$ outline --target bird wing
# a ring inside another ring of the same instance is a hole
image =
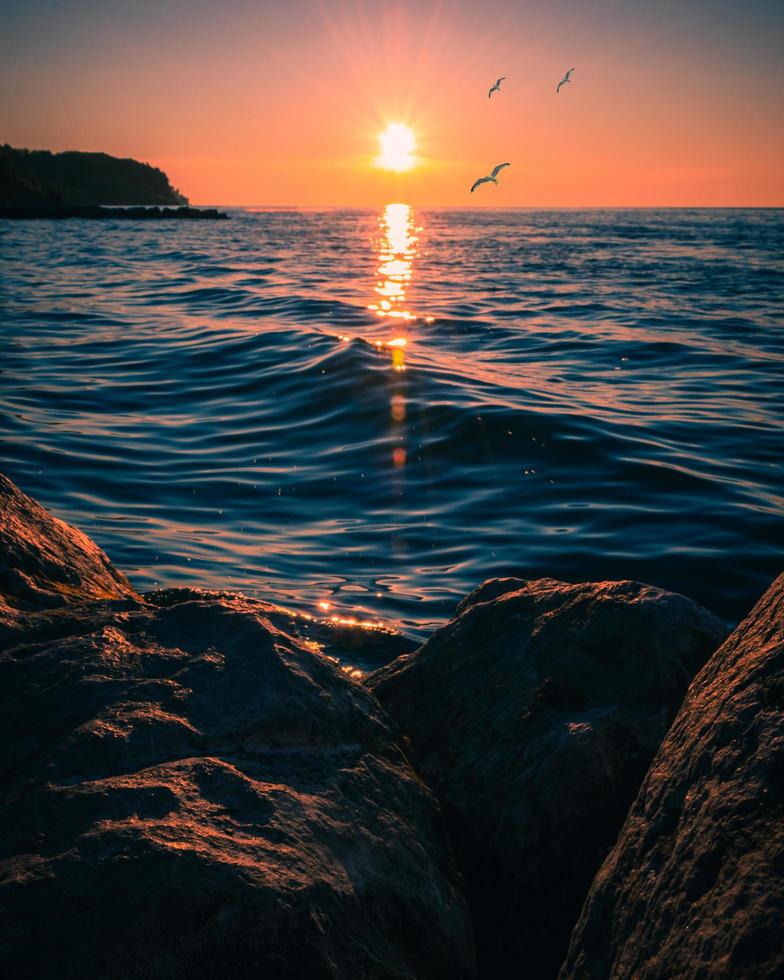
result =
[[[500,91],[500,83],[505,80],[506,76],[501,76],[503,77],[498,78],[494,84],[490,89],[488,93],[488,99],[494,91]]]
[[[559,82],[556,90],[557,94],[562,86],[568,80],[564,79]]]
[[[485,176],[481,178],[477,179],[471,188],[471,193],[480,185],[486,182],[492,181],[490,177]]]
[[[570,81],[570,78],[571,74],[575,69],[576,68],[572,68],[567,71],[567,72],[565,76],[565,81]]]
[[[503,163],[493,168],[491,172],[491,178],[495,178],[504,167],[507,167],[511,164],[507,163]]]

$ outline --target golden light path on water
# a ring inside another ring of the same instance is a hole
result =
[[[406,308],[406,292],[413,275],[413,261],[416,256],[418,239],[411,208],[405,204],[396,203],[387,205],[379,219],[381,234],[378,246],[378,279],[375,290],[378,299],[368,307],[380,316],[412,322],[416,317]]]
[[[377,347],[385,346],[390,352],[393,370],[397,372],[406,371],[406,349],[411,338],[410,325],[417,319],[408,307],[407,292],[413,276],[414,260],[417,254],[418,237],[411,206],[401,203],[393,203],[386,206],[379,220],[381,232],[378,248],[378,278],[375,289],[377,300],[368,306],[380,317],[405,324],[405,328],[387,341],[377,341]],[[405,397],[401,386],[395,386],[391,395],[390,413],[393,427],[393,439],[401,442],[404,434],[400,430],[405,419],[406,409]],[[406,452],[403,445],[395,445],[392,454],[392,461],[395,468],[400,469],[406,464]]]
[[[406,353],[413,339],[412,326],[418,318],[409,307],[407,294],[413,279],[414,261],[418,253],[419,233],[422,229],[416,226],[413,209],[406,203],[389,203],[377,218],[380,234],[376,241],[378,267],[373,299],[367,308],[392,325],[391,336],[373,341],[379,351],[387,351],[390,356],[393,375],[397,376],[406,371]],[[405,433],[406,401],[401,377],[391,384],[390,405],[391,438],[393,443],[391,461],[394,471],[401,471],[406,465]],[[331,601],[323,599],[316,604],[323,621],[335,626],[346,626],[370,630],[395,631],[379,620],[361,619],[351,615],[340,615],[335,612]],[[428,323],[433,323],[433,317],[428,316],[421,318]],[[342,340],[347,341],[349,337],[340,335]]]

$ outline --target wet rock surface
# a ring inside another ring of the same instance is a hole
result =
[[[370,675],[367,682],[411,743],[418,770],[441,800],[459,865],[465,876],[477,941],[480,975],[488,978],[523,975],[544,979],[556,975],[566,952],[569,936],[593,877],[613,843],[649,765],[678,708],[691,678],[723,639],[726,631],[716,618],[686,598],[633,582],[568,584],[546,579],[536,581],[506,580],[487,583],[463,602],[461,614],[431,637],[421,649]]]
[[[257,608],[278,627],[302,639],[311,650],[321,653],[355,679],[361,679],[369,672],[389,663],[403,654],[413,652],[417,644],[400,632],[379,621],[362,621],[353,617],[329,616],[316,616],[254,598],[238,597],[235,593],[179,587],[145,593],[143,601],[161,607],[170,607],[187,601],[215,599],[232,602],[240,598],[246,606]]]
[[[139,598],[94,544],[3,484],[14,509],[3,513],[3,565],[0,652],[0,930],[4,977],[163,977],[468,978],[475,974],[471,927],[436,800],[409,764],[378,701],[321,651],[319,642],[296,633],[291,615],[266,602],[181,589]]]
[[[10,614],[11,610],[37,610],[90,599],[138,598],[127,578],[115,569],[103,551],[83,533],[56,518],[0,473],[0,610]]]
[[[474,589],[459,602],[455,611],[456,616],[461,614],[469,607],[495,599],[501,596],[528,586],[528,580],[512,577],[489,579]]]
[[[228,971],[231,976],[446,977],[472,976],[471,930],[433,796],[409,768],[375,699],[324,658],[272,625],[257,609],[238,599],[180,603],[174,606],[105,613],[94,630],[32,645],[16,645],[0,657],[0,710],[3,733],[0,892],[5,913],[2,941],[6,963],[41,976],[211,976]],[[56,969],[50,959],[54,950],[61,959]]]
[[[561,979],[623,978],[700,977],[763,980],[784,975],[784,576],[779,577],[748,616],[700,671],[655,760],[613,850],[597,875],[573,936]]]

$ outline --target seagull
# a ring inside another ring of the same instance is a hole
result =
[[[508,167],[510,163],[503,163],[494,167],[490,174],[490,175],[477,179],[471,188],[471,193],[480,185],[487,182],[493,182],[494,184],[498,184],[497,176],[504,167]]]
[[[558,84],[556,91],[557,95],[563,85],[570,82],[570,74],[576,69],[572,68],[566,72],[564,77]]]
[[[490,89],[488,93],[488,98],[490,98],[494,91],[500,91],[500,86],[502,81],[505,80],[506,76],[501,76],[503,77],[498,78],[494,84]]]

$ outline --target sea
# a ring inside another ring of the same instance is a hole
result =
[[[183,584],[238,591],[316,615],[384,623],[418,639],[449,618],[461,596],[490,576],[551,577],[568,581],[632,578],[689,595],[730,623],[742,618],[784,564],[784,212],[777,210],[425,210],[394,202],[375,210],[231,209],[228,221],[0,221],[0,468],[24,490],[95,539],[141,591]]]

